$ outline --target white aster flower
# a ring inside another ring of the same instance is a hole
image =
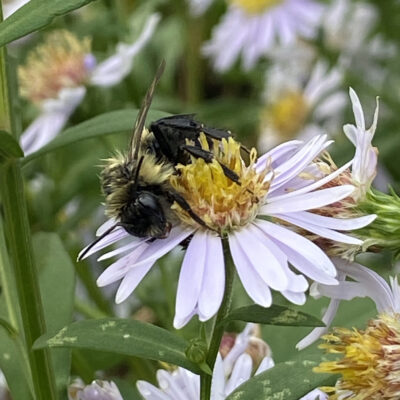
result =
[[[257,367],[255,375],[274,367],[274,362],[270,355],[264,356],[258,366],[246,351],[250,343],[255,328],[254,324],[248,324],[243,332],[236,337],[235,344],[224,358],[220,353],[217,357],[213,373],[211,389],[211,400],[223,400],[240,385],[251,378],[253,369]],[[159,388],[145,381],[137,381],[137,388],[145,400],[200,400],[200,377],[187,370],[179,368],[172,372],[161,370],[157,370],[157,379]]]
[[[352,281],[343,281],[335,288],[323,285],[315,285],[314,292],[330,297],[336,301],[345,300],[350,300],[356,297],[369,297],[375,301],[379,315],[368,322],[367,326],[364,330],[340,328],[334,328],[333,332],[324,336],[325,343],[319,346],[337,357],[334,361],[328,361],[321,363],[319,367],[314,369],[315,372],[342,374],[334,388],[325,388],[336,399],[369,399],[373,400],[388,399],[397,399],[400,395],[399,383],[400,331],[399,315],[400,309],[400,287],[397,278],[390,278],[390,285],[378,274],[362,265],[345,263],[341,259],[337,265],[341,272],[354,280]]]
[[[97,65],[96,59],[90,49],[90,40],[86,38],[80,41],[74,34],[65,30],[52,32],[43,44],[30,54],[25,65],[19,68],[19,78],[21,86],[21,95],[34,104],[39,108],[40,114],[28,127],[21,136],[21,145],[26,155],[34,152],[54,138],[63,128],[71,115],[84,98],[87,85],[107,87],[118,83],[127,76],[132,68],[134,57],[144,47],[151,37],[160,18],[159,14],[152,14],[146,23],[143,31],[136,42],[132,44],[118,44],[116,54]]]
[[[397,53],[395,45],[386,41],[379,35],[372,36],[379,16],[377,9],[370,3],[361,1],[341,0],[332,1],[331,7],[327,8],[322,22],[323,42],[329,49],[339,53],[339,63],[345,68],[351,68],[352,73],[361,73],[368,82],[375,85],[382,83],[386,75],[384,66],[382,63]]]
[[[248,69],[252,68],[259,59],[268,54],[271,49],[277,45],[288,45],[295,42],[298,37],[314,38],[315,34],[323,12],[322,3],[312,0],[228,0],[229,8],[222,21],[214,30],[211,40],[204,47],[204,54],[213,58],[215,70],[222,71],[229,69],[241,54],[244,67]]]
[[[69,386],[68,391],[68,399],[71,400],[123,400],[118,388],[114,382],[110,381],[111,382],[98,380],[93,381],[90,385],[85,386],[85,384],[81,380],[77,380]]]
[[[171,177],[170,184],[188,202],[192,209],[211,229],[206,229],[190,218],[187,213],[175,204],[173,208],[181,222],[173,227],[167,238],[161,239],[132,237],[119,226],[92,247],[81,252],[86,257],[123,239],[129,239],[126,245],[101,256],[99,261],[118,255],[123,255],[102,273],[96,282],[101,287],[122,279],[116,297],[117,304],[126,299],[149,271],[156,261],[186,239],[191,238],[183,261],[178,284],[174,326],[181,329],[196,313],[201,321],[206,321],[215,315],[221,304],[225,287],[225,272],[222,240],[227,241],[239,277],[250,298],[259,305],[267,307],[272,303],[271,289],[279,291],[294,304],[303,304],[308,286],[305,276],[318,282],[328,284],[336,284],[336,271],[332,262],[319,247],[290,228],[287,224],[300,227],[328,239],[358,246],[362,244],[360,240],[336,231],[347,231],[369,224],[370,217],[350,219],[338,219],[317,215],[308,211],[337,202],[351,195],[354,189],[353,185],[343,185],[320,189],[341,173],[342,168],[310,185],[295,187],[296,179],[331,142],[327,142],[325,136],[318,136],[305,143],[297,141],[286,143],[272,150],[257,160],[255,148],[251,152],[249,165],[245,165],[240,154],[240,144],[231,139],[214,144],[214,162],[206,164],[203,160],[193,158],[191,164],[177,167],[180,173]],[[225,176],[221,163],[230,166],[239,177],[241,184],[236,184]],[[109,219],[96,233],[100,236],[116,222]],[[207,140],[201,135],[201,146],[209,151]],[[300,274],[296,273],[289,267],[290,263]]]
[[[296,58],[288,62],[284,56],[283,62],[279,61],[268,70],[264,95],[264,101],[265,105],[262,111],[261,116],[259,147],[264,151],[279,143],[297,137],[301,139],[310,138],[320,131],[322,125],[329,133],[337,133],[344,106],[346,102],[346,97],[341,87],[343,76],[341,69],[336,67],[329,69],[328,64],[322,61],[317,62],[310,73],[307,62],[298,63]]]

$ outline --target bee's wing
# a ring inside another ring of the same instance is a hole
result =
[[[144,128],[147,115],[149,109],[151,105],[153,95],[156,87],[164,71],[166,63],[164,59],[160,65],[157,71],[152,83],[149,88],[144,99],[137,117],[134,127],[130,143],[129,154],[130,161],[137,160],[139,152],[142,133]]]

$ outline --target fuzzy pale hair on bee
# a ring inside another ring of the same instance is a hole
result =
[[[105,164],[101,176],[101,186],[106,199],[105,203],[107,216],[112,218],[119,219],[125,207],[129,202],[132,197],[132,192],[139,187],[144,186],[148,187],[155,186],[167,187],[170,176],[175,172],[173,166],[169,163],[158,160],[155,155],[146,150],[147,144],[154,140],[154,135],[146,129],[143,129],[141,147],[138,160],[132,160],[121,152],[117,152],[114,157],[105,160]]]

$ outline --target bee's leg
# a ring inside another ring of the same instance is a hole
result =
[[[188,202],[178,193],[170,189],[167,193],[168,198],[173,202],[176,202],[184,211],[188,213],[190,217],[200,225],[208,229],[215,231],[216,230],[212,228],[207,225],[191,208]]]
[[[206,163],[210,163],[214,160],[214,155],[210,152],[195,146],[187,145],[182,145],[182,149],[186,151],[195,157],[203,159]],[[219,163],[222,168],[225,175],[227,177],[234,182],[239,185],[240,185],[240,183],[239,176],[233,171],[222,163]]]
[[[203,126],[202,129],[203,133],[208,137],[212,139],[216,139],[216,140],[220,141],[223,139],[227,139],[232,136],[231,132],[229,131]],[[241,145],[240,148],[248,154],[251,152],[245,147],[246,146]]]

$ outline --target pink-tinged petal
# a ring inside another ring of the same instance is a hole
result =
[[[182,265],[179,277],[177,292],[175,314],[178,319],[184,319],[193,312],[196,307],[200,295],[205,268],[207,247],[207,234],[201,231],[196,232],[191,240],[186,252]]]
[[[216,314],[222,302],[225,286],[225,267],[222,243],[220,238],[209,232],[205,234],[206,247],[205,264],[202,284],[198,302],[198,307],[201,321],[206,321]]]
[[[357,238],[337,232],[333,230],[322,227],[300,219],[296,218],[297,213],[293,213],[291,214],[275,214],[275,218],[276,217],[292,224],[300,227],[319,236],[335,241],[348,244],[357,245],[362,245],[363,241]]]
[[[365,123],[363,111],[360,101],[355,91],[351,88],[350,87],[349,92],[353,108],[353,112],[355,117],[357,127],[362,128],[360,129],[365,130]]]
[[[259,158],[258,159],[255,165],[256,171],[259,172],[264,169],[270,162],[272,168],[276,168],[279,164],[287,160],[293,153],[299,149],[303,142],[298,140],[292,140],[279,145],[269,151]]]
[[[116,296],[115,303],[119,304],[125,300],[135,289],[149,271],[154,264],[153,261],[149,263],[138,267],[134,267],[129,270],[123,279],[117,291]]]
[[[235,364],[231,375],[226,385],[225,390],[225,394],[228,395],[236,389],[240,385],[251,377],[252,368],[253,366],[252,359],[250,355],[244,352],[238,359]]]
[[[143,265],[151,261],[155,261],[160,258],[166,254],[175,247],[179,245],[182,241],[191,235],[194,231],[194,229],[183,228],[179,226],[172,229],[167,238],[163,239],[157,239],[153,241],[149,247],[141,256],[136,262],[135,266]]]
[[[211,388],[211,400],[223,400],[226,398],[225,393],[225,380],[224,363],[220,354],[218,353],[214,368],[212,379]],[[199,398],[197,396],[196,400]]]
[[[304,194],[287,199],[285,199],[268,203],[261,208],[260,214],[271,215],[277,214],[279,213],[284,214],[288,213],[308,210],[322,207],[343,199],[354,193],[355,187],[351,185],[343,185]]]
[[[332,262],[321,249],[309,240],[294,232],[286,228],[270,222],[262,220],[257,220],[257,226],[261,228],[281,249],[287,256],[290,263],[296,267],[300,271],[311,278],[322,283],[322,280],[328,284],[337,284],[337,280],[333,279],[336,275],[336,269]]]
[[[281,292],[284,297],[292,303],[298,305],[304,305],[306,301],[306,297],[305,293],[288,291],[287,289],[287,291],[283,291]]]
[[[100,250],[130,235],[123,229],[124,228],[118,227],[116,229],[106,236],[92,247],[85,255],[82,259],[85,259]],[[83,254],[90,245],[89,245],[82,249],[78,256],[79,260],[82,253]]]
[[[287,260],[276,257],[274,253],[259,239],[257,228],[249,224],[247,227],[230,235],[230,237],[234,238],[237,244],[247,256],[247,258],[262,279],[274,290],[286,290],[288,285],[288,280],[286,275],[282,269],[287,264]]]
[[[136,385],[138,390],[145,400],[172,400],[171,398],[158,388],[151,384],[145,381],[137,381]]]
[[[231,253],[240,279],[247,293],[254,302],[265,307],[269,307],[272,302],[272,298],[270,290],[267,284],[260,277],[247,257],[247,254],[243,251],[235,237],[230,235],[229,238],[229,244]]]
[[[136,261],[146,249],[150,245],[143,243],[127,255],[121,258],[112,264],[101,274],[97,280],[97,286],[101,287],[105,286],[123,278],[127,273],[133,266]]]
[[[323,216],[309,212],[304,211],[293,214],[297,220],[304,222],[308,222],[316,226],[320,226],[329,229],[333,229],[343,231],[356,230],[364,227],[368,225],[376,219],[377,215],[373,214],[361,217],[355,218],[349,218],[345,219],[335,218]]]
[[[295,197],[299,195],[311,192],[325,185],[334,179],[347,169],[352,165],[353,161],[350,161],[337,170],[330,174],[310,184],[302,186],[300,189],[294,190],[283,194],[273,195],[275,194],[268,195],[268,201],[271,202],[279,201],[290,198]]]
[[[148,240],[148,238],[144,238],[137,241],[133,240],[133,241],[124,246],[122,246],[110,252],[104,254],[97,259],[97,261],[102,261],[108,259],[109,259],[115,256],[126,252],[130,250],[134,251],[133,250],[138,247],[144,242]]]
[[[309,346],[319,339],[324,334],[328,333],[330,325],[331,325],[335,316],[337,312],[338,307],[340,303],[340,300],[331,299],[328,307],[322,319],[326,326],[327,327],[318,327],[312,330],[309,334],[296,344],[296,349],[301,350]]]

